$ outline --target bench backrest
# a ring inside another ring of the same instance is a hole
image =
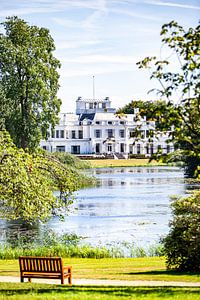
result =
[[[63,267],[62,258],[60,257],[37,257],[28,256],[24,257],[19,257],[20,271],[23,272],[35,272],[54,273],[58,273],[62,272]]]

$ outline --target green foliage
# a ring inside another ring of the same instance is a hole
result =
[[[3,113],[4,121],[2,125],[8,130],[15,144],[21,148],[30,148],[34,149],[38,145],[40,140],[47,137],[47,131],[50,125],[54,127],[58,120],[57,116],[60,109],[61,102],[56,96],[59,86],[58,82],[59,76],[57,70],[60,66],[60,62],[52,55],[55,48],[54,42],[50,34],[48,29],[35,26],[31,26],[23,20],[16,17],[8,17],[5,22],[1,24],[4,30],[0,35],[0,83],[4,91],[4,97],[2,97],[0,91],[0,108],[4,107]]]
[[[163,241],[164,248],[164,252],[166,256],[167,260],[167,267],[170,269],[175,269],[181,271],[186,271],[199,272],[200,270],[200,209],[200,190],[198,190],[193,192],[190,196],[176,198],[172,204],[173,214],[173,219],[170,225],[171,228],[169,233]]]
[[[18,149],[13,143],[9,135],[5,130],[1,130],[0,133],[0,217],[8,219],[21,219],[29,222],[33,222],[37,220],[45,221],[51,214],[61,216],[69,210],[70,205],[73,202],[72,193],[82,186],[81,178],[81,174],[71,168],[69,168],[56,159],[46,155],[45,151],[39,150],[32,154],[22,149]],[[54,193],[56,189],[58,193]]]
[[[76,156],[72,154],[64,152],[55,152],[51,154],[56,157],[58,159],[63,163],[76,169],[86,169],[91,168],[91,166],[89,162],[84,161],[80,159]]]
[[[136,64],[141,68],[149,68],[151,71],[151,79],[156,79],[160,84],[161,88],[157,89],[157,93],[162,97],[160,98],[166,97],[167,100],[165,104],[158,109],[156,117],[157,117],[157,130],[167,131],[170,130],[171,132],[170,138],[178,148],[184,150],[184,156],[189,158],[185,160],[187,167],[187,174],[194,177],[194,171],[200,163],[199,152],[200,154],[200,86],[199,82],[200,58],[200,28],[199,24],[196,28],[189,28],[186,32],[177,22],[173,21],[168,24],[163,25],[161,33],[163,44],[167,46],[172,52],[171,57],[177,58],[177,67],[178,72],[174,72],[173,67],[169,61],[163,60],[157,60],[156,57],[147,57]]]
[[[195,171],[195,177],[200,180],[200,167],[199,165]]]
[[[146,249],[137,246],[133,243],[123,242],[115,242],[104,245],[100,244],[96,246],[93,246],[84,242],[84,237],[78,236],[74,233],[69,233],[59,234],[47,227],[39,231],[31,230],[18,230],[7,233],[5,239],[0,247],[0,259],[10,259],[17,258],[21,255],[52,256],[72,257],[103,258],[111,257],[113,258],[132,257],[163,256],[163,247],[160,245],[152,245]]]
[[[133,100],[131,102],[118,110],[118,115],[119,113],[122,114],[122,113],[129,114],[134,114],[135,110],[135,109],[139,108],[139,113],[142,117],[146,116],[147,121],[157,121],[160,114],[160,111],[165,107],[166,103],[164,100],[151,101]]]
[[[131,159],[145,159],[145,155],[143,154],[130,154],[129,157]]]
[[[65,243],[60,242],[55,244],[46,245],[42,245],[30,244],[22,247],[18,246],[14,247],[8,246],[9,245],[0,246],[0,259],[16,259],[20,256],[30,255],[33,256],[61,256],[64,258],[72,257],[81,258],[119,258],[130,257],[134,258],[138,257],[157,256],[161,256],[161,252],[158,247],[158,250],[151,248],[148,251],[140,247],[136,247],[130,248],[131,252],[130,256],[124,253],[124,249],[120,248],[121,247],[92,246],[88,244],[79,244],[75,245],[74,243]]]
[[[11,108],[9,104],[9,102],[6,98],[4,90],[1,84],[0,85],[0,113],[1,111],[0,116],[0,128],[4,128],[5,127],[5,123],[6,119],[9,115],[11,112]]]

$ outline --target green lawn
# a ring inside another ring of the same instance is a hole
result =
[[[34,300],[38,299],[45,300],[45,299],[56,300],[66,299],[71,300],[114,300],[119,299],[123,300],[136,299],[157,300],[155,299],[182,300],[200,300],[199,296],[200,288],[185,288],[163,287],[115,287],[107,286],[109,287],[89,286],[73,286],[71,287],[67,286],[43,284],[39,284],[33,283],[34,284],[24,283],[0,283],[0,300],[10,299],[11,300],[22,300],[29,299]]]
[[[165,261],[163,257],[148,257],[144,258],[107,258],[99,259],[77,258],[68,258],[64,259],[64,265],[71,265],[73,269],[73,278],[97,279],[130,280],[138,280],[177,281],[198,282],[200,279],[200,274],[180,273],[175,272],[171,271],[167,271],[165,267]],[[5,275],[15,276],[19,276],[19,271],[18,260],[0,260],[0,276]]]
[[[150,164],[149,161],[149,159],[95,159],[93,160],[86,160],[86,162],[90,162],[92,168],[96,168],[111,167],[123,167],[140,166],[153,166],[164,165],[164,164],[154,161],[153,160]]]

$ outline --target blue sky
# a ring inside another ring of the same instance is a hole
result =
[[[93,98],[93,76],[95,76],[95,97],[99,99],[109,96],[113,105],[117,108],[129,103],[133,99],[155,99],[155,95],[146,93],[156,84],[149,79],[149,72],[137,69],[136,62],[147,56],[155,55],[161,58],[165,58],[165,52],[161,46],[160,31],[162,24],[175,20],[185,28],[197,26],[200,15],[200,0],[78,0],[0,0],[0,22],[4,21],[6,16],[16,15],[24,19],[32,25],[49,28],[51,34],[54,39],[56,47],[55,55],[61,62],[62,66],[60,70],[60,88],[58,96],[63,100],[62,112],[73,112],[75,108],[75,102],[78,96]]]

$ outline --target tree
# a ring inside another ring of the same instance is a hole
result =
[[[6,98],[3,88],[0,83],[0,113],[1,111],[0,116],[0,128],[4,128],[5,126],[5,121],[7,117],[8,117],[11,112],[11,108],[10,107],[9,102]]]
[[[160,98],[166,97],[166,105],[159,110],[158,115],[157,130],[171,131],[170,138],[179,148],[183,150],[188,175],[193,176],[198,165],[200,165],[200,79],[200,28],[199,24],[196,28],[189,28],[186,32],[177,22],[173,21],[162,26],[161,36],[163,44],[167,46],[172,52],[169,57],[172,58],[173,54],[174,54],[177,60],[177,72],[175,72],[173,67],[174,61],[170,64],[169,60],[159,60],[155,57],[147,57],[136,64],[141,68],[148,68],[151,72],[150,79],[156,79],[160,84],[161,88],[157,89],[157,93],[162,97]]]
[[[0,133],[0,218],[13,219],[21,219],[27,222],[34,222],[39,220],[44,221],[51,215],[58,215],[62,217],[68,210],[71,203],[73,202],[72,193],[81,187],[80,174],[72,169],[63,164],[58,160],[51,156],[46,154],[44,150],[41,149],[31,154],[26,150],[16,148],[9,135],[5,130],[1,130]]]
[[[123,107],[118,110],[117,113],[133,114],[135,113],[135,109],[139,109],[139,114],[143,117],[145,116],[147,120],[147,121],[152,120],[156,121],[157,119],[158,121],[159,112],[164,108],[162,107],[166,105],[166,102],[162,100],[152,101],[134,100],[132,100],[132,101]]]
[[[175,198],[172,204],[173,219],[170,225],[170,231],[168,235],[163,239],[164,251],[166,256],[167,264],[168,269],[175,269],[181,271],[185,271],[200,272],[200,253],[199,249],[200,245],[200,192],[198,189],[188,197],[175,197]]]
[[[46,138],[48,129],[50,125],[54,127],[58,120],[57,116],[60,109],[61,101],[56,97],[59,86],[58,82],[59,76],[57,70],[60,66],[60,62],[52,55],[55,48],[54,42],[50,34],[48,29],[35,26],[31,26],[23,20],[17,17],[8,17],[2,25],[5,33],[0,33],[0,83],[4,90],[4,95],[7,100],[7,105],[10,107],[9,114],[5,115],[4,126],[9,132],[16,145],[22,148],[34,148],[38,145],[41,138]],[[0,97],[0,108],[4,105]]]

